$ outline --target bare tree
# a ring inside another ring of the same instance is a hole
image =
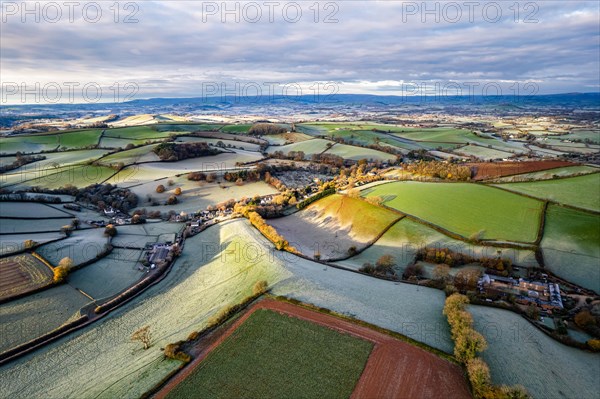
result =
[[[132,334],[131,339],[133,341],[140,341],[144,346],[145,350],[149,348],[151,339],[150,326],[144,326]]]

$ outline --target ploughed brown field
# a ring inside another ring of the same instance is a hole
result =
[[[394,338],[388,335],[337,317],[325,314],[284,302],[272,300],[264,300],[253,306],[218,337],[210,337],[198,351],[194,360],[163,387],[153,398],[163,398],[198,367],[206,357],[230,336],[256,310],[267,309],[304,320],[372,342],[374,346],[364,370],[357,383],[351,397],[355,399],[366,398],[472,398],[465,376],[460,367],[425,350]]]
[[[10,297],[23,294],[45,286],[52,282],[53,273],[49,268],[36,258],[28,254],[23,254],[0,259],[0,300]]]
[[[483,180],[500,177],[525,173],[534,172],[568,166],[574,166],[579,164],[566,161],[554,160],[550,160],[546,161],[535,161],[513,162],[495,162],[467,163],[466,166],[470,166],[474,172],[474,180]]]

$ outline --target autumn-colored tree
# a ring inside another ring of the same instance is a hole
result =
[[[163,186],[162,184],[157,186],[155,191],[158,193],[163,193],[165,190],[164,184]]]
[[[376,262],[376,269],[379,271],[384,273],[393,272],[393,267],[397,265],[393,256],[389,254],[383,254]]]
[[[454,354],[457,359],[462,362],[466,362],[471,359],[475,358],[476,354],[483,351],[487,348],[487,343],[484,337],[479,333],[471,328],[456,336],[455,343]]]
[[[151,339],[150,326],[144,326],[132,334],[131,339],[133,341],[140,341],[143,345],[145,350],[149,348],[150,346]]]
[[[476,289],[477,282],[482,272],[476,269],[462,269],[455,275],[454,280],[454,284],[458,289],[463,291]]]
[[[29,239],[24,241],[24,248],[27,249],[33,248],[37,243],[36,241]]]
[[[182,190],[181,187],[178,187],[174,190],[174,194],[178,196],[182,194]]]
[[[72,266],[73,262],[71,258],[65,257],[60,260],[58,266],[53,269],[53,282],[57,284],[65,281]]]
[[[113,237],[117,235],[117,230],[115,226],[111,224],[110,224],[105,227],[104,235],[109,237]]]
[[[477,398],[483,398],[487,395],[491,388],[491,378],[489,368],[487,364],[480,358],[475,358],[467,361],[467,371],[473,390],[474,396]]]

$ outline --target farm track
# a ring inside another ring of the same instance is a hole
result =
[[[164,399],[168,393],[193,372],[203,361],[214,350],[236,331],[250,316],[254,312],[260,309],[272,310],[287,316],[294,317],[329,328],[344,334],[348,334],[375,343],[374,348],[352,395],[353,399],[378,397],[393,398],[430,398],[434,397],[457,398],[470,398],[471,396],[467,382],[460,367],[431,353],[385,334],[334,316],[324,314],[285,302],[268,299],[257,303],[231,325],[218,337],[210,337],[209,342],[201,346],[196,358],[162,387],[152,398]]]

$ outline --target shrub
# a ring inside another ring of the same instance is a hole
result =
[[[166,190],[164,184],[163,186],[162,184],[157,186],[155,191],[158,193],[162,193]]]
[[[174,191],[174,195],[178,196],[182,194],[182,189],[179,187],[177,187]]]
[[[178,343],[167,344],[164,350],[164,355],[169,358],[181,361],[186,363],[191,361],[191,356],[185,352],[181,348],[181,342],[176,342]]]
[[[587,327],[592,326],[596,324],[596,321],[593,315],[586,309],[584,309],[577,313],[577,314],[574,318],[575,323],[580,327],[584,328]]]
[[[174,195],[170,195],[166,202],[166,205],[174,205],[178,203],[178,200],[176,196]]]
[[[29,249],[35,247],[38,243],[36,241],[29,239],[24,241],[24,247],[25,249]]]
[[[259,295],[263,294],[267,291],[268,287],[268,285],[267,281],[263,280],[261,280],[256,282],[253,288],[253,295]]]

